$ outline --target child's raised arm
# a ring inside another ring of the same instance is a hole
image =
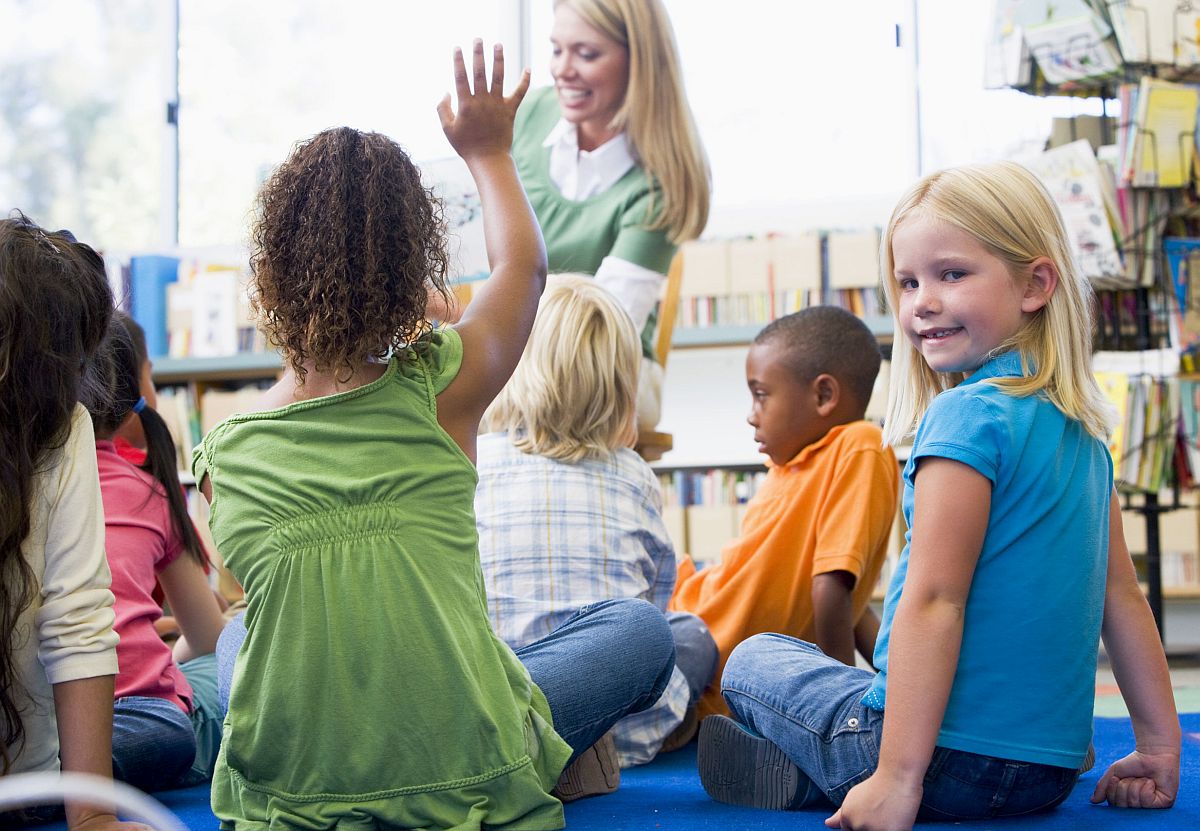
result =
[[[1128,707],[1135,734],[1136,746],[1132,753],[1110,766],[1097,784],[1091,802],[1106,801],[1117,807],[1165,808],[1174,804],[1178,787],[1181,749],[1181,730],[1174,702],[1168,668],[1150,609],[1138,583],[1124,538],[1118,498],[1114,489],[1110,503],[1110,541],[1102,636],[1116,680]]]
[[[547,268],[545,248],[537,221],[519,180],[511,152],[514,115],[530,83],[527,70],[511,96],[503,96],[504,64],[502,47],[495,46],[491,86],[488,87],[482,41],[475,40],[473,52],[473,79],[469,77],[461,50],[454,50],[454,69],[458,111],[453,112],[448,94],[437,107],[447,139],[467,164],[480,192],[487,251],[491,274],[455,326],[463,342],[463,361],[458,375],[439,396],[439,423],[473,459],[476,430],[483,412],[508,379],[517,364],[532,327]]]

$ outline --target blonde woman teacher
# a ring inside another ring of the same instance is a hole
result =
[[[686,99],[672,27],[660,0],[556,0],[551,40],[553,86],[531,92],[519,110],[514,129],[513,157],[545,238],[550,271],[588,273],[618,298],[642,334],[643,356],[637,419],[641,429],[653,429],[660,415],[662,370],[653,360],[652,337],[656,321],[655,306],[671,260],[680,243],[698,237],[707,222],[710,194],[709,166]]]

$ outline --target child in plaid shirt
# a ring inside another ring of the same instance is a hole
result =
[[[539,640],[585,606],[616,598],[643,598],[665,611],[675,583],[675,553],[662,519],[662,499],[657,480],[647,463],[630,449],[637,434],[634,420],[640,351],[634,325],[614,297],[594,281],[573,275],[554,275],[548,281],[529,342],[513,377],[485,415],[478,443],[478,484],[475,507],[490,614],[497,634],[514,648]],[[619,721],[612,734],[621,767],[649,762],[681,722],[715,672],[716,647],[704,624],[693,614],[673,614],[670,619],[677,646],[677,665],[666,691],[654,707]]]

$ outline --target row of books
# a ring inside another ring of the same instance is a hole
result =
[[[880,313],[877,291],[879,278],[878,255],[880,238],[878,228],[864,231],[815,231],[733,239],[691,241],[682,247],[683,269],[677,324],[684,327],[761,325],[789,313],[823,303],[842,306],[866,318]]]
[[[724,296],[696,296],[680,298],[677,316],[677,325],[689,328],[719,326],[765,325],[777,317],[819,304],[822,300],[817,290],[786,290],[773,293],[740,294]]]
[[[1096,327],[1093,345],[1095,351],[1128,351],[1160,349],[1171,345],[1182,346],[1186,341],[1181,333],[1178,306],[1172,298],[1157,288],[1146,290],[1097,290],[1095,301]]]
[[[1200,455],[1193,459],[1178,454],[1181,406],[1181,381],[1175,377],[1158,377],[1148,374],[1126,374],[1121,372],[1097,371],[1096,376],[1103,391],[1115,407],[1117,419],[1109,444],[1114,466],[1114,477],[1119,487],[1125,490],[1156,493],[1173,484],[1190,485],[1200,473]]]
[[[1163,282],[1159,266],[1164,230],[1172,212],[1173,198],[1169,192],[1134,187],[1128,178],[1119,145],[1105,145],[1095,149],[1087,139],[1080,139],[1020,161],[1042,181],[1060,209],[1076,261],[1083,274],[1099,289],[1121,289],[1153,286]]]
[[[243,251],[220,249],[201,253],[143,254],[124,258],[110,254],[107,260],[109,276],[115,295],[145,331],[150,357],[221,357],[249,351],[266,351],[267,345],[252,318],[248,287],[249,273],[248,260]]]
[[[1089,88],[1108,79],[1118,78],[1132,68],[1149,69],[1180,77],[1193,76],[1200,68],[1200,5],[1176,0],[994,0],[992,20],[985,52],[985,87],[990,88],[1009,86],[1039,93],[1057,88],[1066,91]]]
[[[658,474],[665,505],[680,507],[745,504],[753,497],[766,477],[765,471],[738,471],[715,469],[702,471],[682,470]]]
[[[212,428],[229,416],[252,409],[262,390],[262,383],[247,383],[236,386],[218,387],[191,383],[186,385],[166,386],[157,391],[157,410],[166,423],[176,445],[178,469],[182,471],[190,470],[193,449]]]

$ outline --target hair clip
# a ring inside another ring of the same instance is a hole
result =
[[[60,250],[49,238],[43,230],[35,225],[30,225],[30,227],[39,241],[47,246],[56,254],[61,256],[62,252]]]

